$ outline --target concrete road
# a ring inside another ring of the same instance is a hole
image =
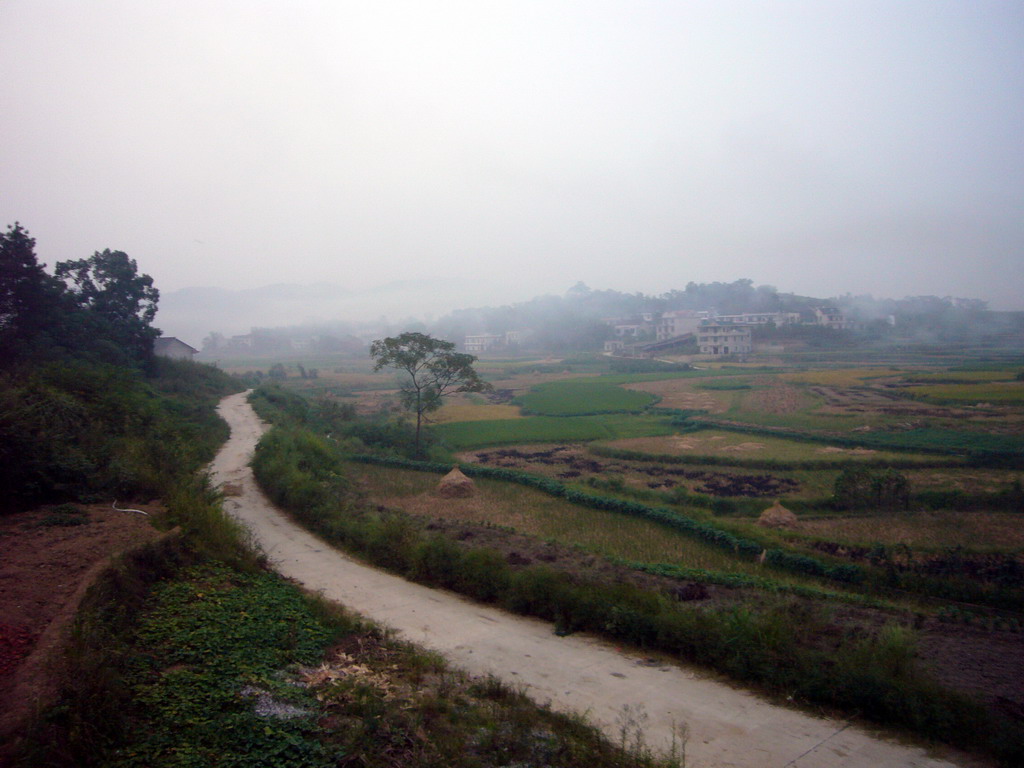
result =
[[[236,486],[240,493],[226,498],[225,509],[248,526],[278,572],[365,616],[396,629],[405,638],[441,653],[452,663],[474,675],[492,674],[525,690],[535,700],[559,710],[583,712],[615,742],[625,707],[645,713],[644,732],[649,746],[666,750],[676,725],[685,723],[689,734],[686,753],[689,768],[880,768],[894,766],[945,768],[970,764],[963,756],[929,754],[917,747],[902,744],[842,721],[820,718],[780,706],[680,665],[663,663],[625,652],[604,641],[582,635],[556,637],[550,624],[479,605],[452,593],[423,587],[357,562],[303,530],[280,513],[260,492],[248,466],[255,444],[266,427],[256,418],[243,393],[225,398],[218,410],[231,427],[231,437],[210,466],[216,483]]]

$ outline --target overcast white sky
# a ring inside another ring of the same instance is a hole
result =
[[[50,264],[108,247],[127,251],[164,291],[199,285],[245,288],[279,282],[329,281],[356,288],[416,278],[473,278],[480,288],[458,306],[521,300],[583,281],[592,287],[656,293],[688,283],[745,278],[802,294],[947,295],[981,297],[998,309],[1024,309],[1024,4],[1013,0],[824,0],[763,2],[659,0],[452,0],[281,2],[193,0],[3,0],[0,4],[0,225],[21,221],[37,239],[40,258]]]

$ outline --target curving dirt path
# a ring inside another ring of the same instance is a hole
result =
[[[581,635],[557,637],[549,624],[473,603],[452,593],[424,587],[361,564],[301,529],[273,507],[258,489],[248,464],[256,442],[265,429],[242,393],[225,398],[218,409],[231,427],[231,436],[210,467],[216,483],[231,486],[224,508],[247,525],[278,571],[331,599],[399,631],[405,638],[442,653],[449,661],[475,675],[493,674],[524,689],[533,699],[564,711],[584,712],[616,742],[625,705],[645,713],[644,732],[649,746],[664,750],[671,742],[674,724],[685,723],[689,733],[686,754],[689,768],[875,768],[894,766],[946,768],[969,765],[964,758],[938,757],[914,746],[900,745],[842,721],[818,718],[773,704],[684,667],[659,662],[625,652],[604,641]]]

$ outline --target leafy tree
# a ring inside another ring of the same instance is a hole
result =
[[[902,473],[890,468],[876,474],[872,480],[872,490],[877,507],[886,510],[907,509],[909,505],[910,487],[907,477]]]
[[[868,468],[860,466],[851,466],[844,469],[836,479],[834,485],[833,501],[835,506],[840,509],[856,509],[868,506],[872,499],[872,474]]]
[[[404,371],[408,378],[402,383],[401,398],[403,406],[416,416],[415,449],[419,450],[422,423],[428,414],[441,406],[443,397],[456,393],[491,391],[491,385],[481,379],[472,366],[477,358],[473,355],[455,352],[455,343],[417,332],[406,332],[398,336],[376,340],[371,344],[370,353],[375,362],[374,370],[391,367]]]
[[[83,312],[92,332],[109,343],[110,349],[119,349],[131,359],[145,360],[151,357],[154,340],[160,335],[160,331],[150,326],[156,314],[159,295],[150,276],[138,273],[136,262],[124,253],[107,249],[89,258],[56,263],[56,276],[65,281],[72,297]]]
[[[14,223],[0,238],[0,358],[10,361],[25,354],[28,349],[44,332],[51,331],[59,322],[59,307],[62,289],[60,283],[46,273],[43,265],[39,264],[34,250],[36,242],[19,223]]]

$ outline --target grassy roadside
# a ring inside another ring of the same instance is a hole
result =
[[[653,756],[645,746],[637,722],[624,722],[622,744],[610,744],[582,719],[552,712],[492,679],[470,679],[447,669],[441,658],[394,639],[381,629],[307,595],[263,567],[241,543],[241,531],[221,513],[215,498],[191,495],[189,506],[171,510],[185,531],[131,553],[91,589],[78,619],[62,702],[39,719],[15,766],[333,766],[471,766],[518,763],[569,766],[670,768],[682,763],[677,759]]]
[[[222,512],[218,495],[187,466],[168,462],[164,501],[168,510],[155,524],[169,531],[163,538],[125,554],[89,589],[76,620],[72,644],[63,662],[61,701],[38,716],[10,759],[13,766],[328,766],[466,766],[524,764],[568,766],[672,768],[681,756],[655,757],[645,748],[637,720],[624,719],[621,743],[612,745],[582,719],[556,714],[494,680],[471,680],[449,671],[440,658],[395,640],[377,628],[306,595],[265,568],[258,554],[247,547],[245,532]],[[197,411],[200,432],[217,423],[209,396]]]

